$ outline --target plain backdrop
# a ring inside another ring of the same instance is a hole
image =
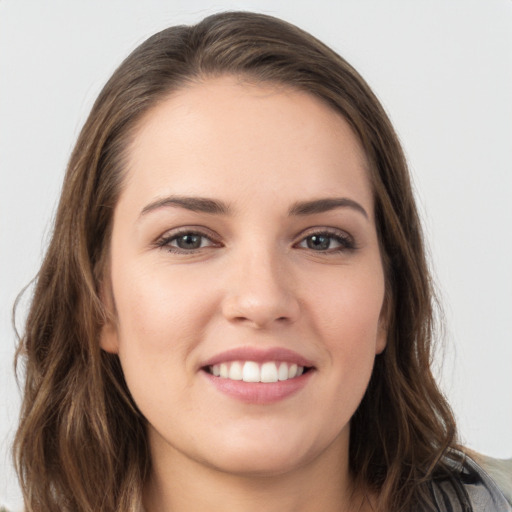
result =
[[[227,9],[253,10],[275,15],[297,24],[330,45],[357,68],[373,88],[391,117],[407,153],[431,253],[431,260],[446,313],[446,349],[438,355],[439,380],[454,409],[464,444],[496,457],[512,457],[512,0],[343,0],[231,1],[49,0],[0,0],[0,465],[0,501],[18,510],[21,502],[10,459],[10,444],[18,416],[19,394],[12,371],[15,337],[11,322],[12,304],[19,292],[36,274],[48,238],[66,162],[78,133],[100,88],[121,60],[150,34],[171,25],[196,22],[208,14]],[[22,300],[17,323],[21,328],[27,300]]]

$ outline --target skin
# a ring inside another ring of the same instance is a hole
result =
[[[384,275],[374,219],[373,201],[364,152],[345,120],[319,99],[287,87],[246,83],[229,76],[205,80],[173,94],[144,116],[130,148],[124,186],[114,214],[107,299],[117,321],[102,328],[101,348],[118,354],[133,398],[148,421],[148,438],[154,466],[144,496],[146,511],[314,511],[365,510],[368,504],[359,488],[355,489],[348,468],[349,423],[367,387],[376,355],[385,348]],[[205,361],[223,351],[237,347],[288,348],[314,363],[306,385],[293,395],[272,404],[245,403],[224,394],[211,384],[201,367]],[[158,202],[170,196],[210,198],[227,205],[228,213],[204,213]],[[313,214],[289,215],[296,202],[346,197],[360,206],[342,206]],[[204,233],[199,249],[177,251],[176,231]],[[312,235],[326,232],[327,247],[311,246]]]

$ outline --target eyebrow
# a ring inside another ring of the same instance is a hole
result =
[[[155,201],[144,207],[141,213],[141,216],[160,208],[169,207],[177,207],[186,209],[191,211],[219,215],[226,215],[230,213],[230,207],[224,202],[212,199],[199,197],[173,196],[169,196]]]
[[[210,214],[215,215],[230,215],[231,209],[227,203],[215,199],[199,197],[177,196],[171,196],[159,199],[145,206],[141,212],[141,216],[145,215],[153,211],[161,208],[172,207],[184,208],[190,211]],[[347,198],[323,198],[315,200],[303,201],[294,203],[288,212],[288,216],[304,216],[322,213],[339,208],[350,208],[362,214],[365,218],[369,218],[368,214],[361,204],[351,199]]]
[[[291,216],[302,216],[322,213],[339,208],[350,208],[362,214],[365,218],[369,219],[368,214],[361,204],[349,198],[322,198],[316,200],[296,202],[290,209],[288,214]]]

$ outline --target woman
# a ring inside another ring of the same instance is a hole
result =
[[[126,59],[102,90],[82,131],[69,163],[52,240],[42,267],[19,352],[26,365],[25,397],[15,449],[27,510],[113,511],[280,510],[300,511],[511,510],[494,483],[458,446],[454,419],[430,372],[433,325],[433,297],[419,221],[401,148],[384,111],[361,77],[341,57],[306,33],[275,18],[246,12],[214,15],[193,27],[172,27],[151,37]]]

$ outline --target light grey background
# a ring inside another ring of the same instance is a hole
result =
[[[194,22],[216,11],[230,9],[255,10],[282,17],[311,32],[342,54],[360,71],[379,96],[392,119],[408,155],[447,319],[447,348],[437,361],[445,363],[438,376],[458,419],[463,442],[477,450],[502,458],[512,456],[512,0],[344,0],[230,1],[50,0],[0,0],[0,451],[0,502],[20,508],[20,499],[10,463],[10,443],[17,419],[19,396],[11,370],[15,343],[11,322],[11,306],[18,292],[36,274],[47,240],[65,166],[76,136],[101,86],[123,58],[150,34],[169,25]],[[19,314],[22,323],[25,300]]]

